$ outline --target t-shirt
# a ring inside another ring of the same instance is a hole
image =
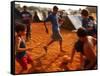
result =
[[[89,18],[83,18],[82,22],[82,26],[87,29],[88,33],[88,35],[94,36],[92,35],[96,34],[96,32],[97,32],[95,23],[93,22],[94,21]],[[88,30],[88,28],[93,28],[90,30]]]
[[[32,16],[29,12],[25,11],[23,11],[22,13],[21,11],[21,16],[23,23],[30,23],[30,18],[31,20]]]
[[[58,17],[60,17],[54,14],[50,14],[46,20],[44,21],[49,21],[47,20],[51,21],[52,25],[52,32],[58,32],[60,30],[59,26]]]
[[[84,28],[93,27],[93,25],[94,25],[92,20],[88,18],[83,18],[82,21],[82,25]]]

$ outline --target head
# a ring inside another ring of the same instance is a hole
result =
[[[81,12],[81,16],[84,18],[88,17],[89,15],[89,11],[85,9],[84,8]]]
[[[58,8],[59,7],[55,6],[53,8],[53,13],[56,14],[57,14],[58,10]]]
[[[27,11],[27,6],[23,6],[23,10],[26,11]]]
[[[37,11],[35,11],[34,14],[37,15]]]
[[[87,36],[87,30],[84,28],[79,28],[77,32],[77,35],[81,41],[85,41]]]
[[[24,25],[20,24],[19,24],[17,25],[16,25],[15,29],[18,36],[25,36],[26,34],[26,29]]]

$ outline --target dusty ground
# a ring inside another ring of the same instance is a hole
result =
[[[77,37],[75,33],[70,31],[67,31],[63,29],[61,29],[61,31],[63,39],[63,50],[66,52],[60,52],[58,42],[56,42],[49,46],[48,49],[47,54],[43,48],[43,46],[44,46],[49,42],[51,34],[51,28],[50,23],[47,23],[47,26],[49,30],[49,34],[48,35],[45,31],[45,27],[44,29],[43,23],[33,23],[32,26],[32,40],[31,38],[29,42],[27,42],[28,47],[29,46],[35,47],[34,48],[33,50],[29,52],[33,59],[34,63],[34,69],[33,67],[30,71],[28,70],[27,70],[24,72],[22,73],[26,73],[41,72],[50,72],[61,71],[65,71],[65,69],[60,67],[60,63],[64,61],[66,61],[67,63],[68,59],[64,60],[63,57],[66,56],[68,57],[66,58],[70,58],[71,56],[72,49],[73,45],[77,39]],[[80,62],[79,57],[80,57],[78,53],[76,53],[73,61],[72,64],[69,63],[64,66],[67,70],[79,70]],[[16,73],[20,71],[21,69],[21,67],[17,61],[16,60],[15,68],[16,66],[15,72],[16,70]],[[31,66],[30,63],[28,66],[28,67],[30,70]]]

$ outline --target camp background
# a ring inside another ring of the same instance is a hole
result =
[[[10,71],[10,54],[11,56],[10,51],[10,29],[11,31],[10,26],[10,4],[11,0],[1,0],[0,3],[0,11],[1,9],[0,14],[0,27],[1,25],[0,30],[0,76],[11,76]],[[34,74],[34,75],[35,76],[90,76],[88,75],[95,76],[99,76],[99,74],[98,74],[100,71],[100,70],[96,70],[94,71],[82,71],[68,72],[58,73],[54,73],[38,74]],[[75,4],[90,5],[98,5],[100,8],[99,4],[100,6],[100,0],[44,0],[44,2],[49,2],[62,3],[71,4]],[[26,1],[35,1],[39,2],[42,0],[23,0]],[[98,10],[98,26],[99,24],[99,19],[100,15],[99,17],[100,10]],[[100,53],[98,52],[98,57],[100,57]],[[33,75],[26,75],[27,76],[33,76]],[[98,48],[98,51],[99,51],[100,48]],[[99,33],[100,33],[99,29],[98,32]],[[99,41],[100,41],[99,37],[98,40]],[[100,27],[97,28],[100,29]],[[98,47],[100,46],[98,43],[99,46]],[[98,67],[100,67],[99,65]],[[22,76],[24,76],[23,74]]]

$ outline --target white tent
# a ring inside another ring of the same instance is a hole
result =
[[[77,16],[72,15],[68,15],[68,17],[72,23],[75,29],[79,29],[77,28],[82,27],[82,23],[79,17]]]
[[[70,30],[74,30],[80,28],[78,27],[82,27],[81,17],[76,15],[67,15],[65,18],[65,22],[62,26],[67,29]]]
[[[39,21],[44,21],[46,19],[47,15],[47,12],[49,11],[44,11],[36,10],[34,11],[38,13],[37,14]],[[33,18],[35,15],[34,13]]]
[[[39,16],[40,21],[43,21],[44,20],[43,13],[42,12],[37,10],[38,18]]]

